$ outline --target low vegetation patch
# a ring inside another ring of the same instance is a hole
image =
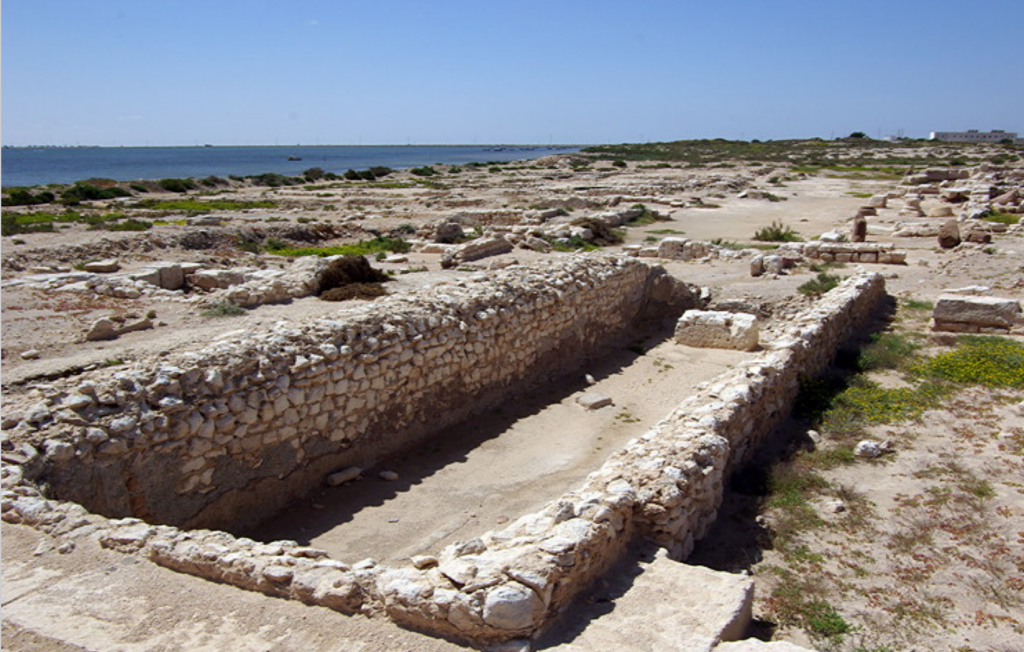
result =
[[[1013,214],[1003,213],[996,211],[982,216],[983,220],[991,222],[1009,225],[1014,225],[1020,223],[1021,216]]]
[[[42,191],[34,193],[27,189],[19,188],[8,190],[8,196],[2,198],[0,202],[4,206],[21,206],[45,204],[55,201],[56,197],[53,192],[47,191]]]
[[[771,225],[762,228],[755,232],[753,239],[762,242],[799,242],[803,241],[802,236],[790,227],[780,222],[773,221]]]
[[[804,283],[797,287],[797,291],[802,295],[816,297],[822,295],[838,286],[843,278],[823,271],[818,273],[816,277]]]
[[[364,240],[357,243],[329,247],[281,248],[269,250],[272,254],[290,257],[308,256],[312,255],[324,257],[338,255],[372,255],[391,252],[398,253],[405,253],[411,249],[411,245],[403,239],[384,236],[379,236],[369,240]]]
[[[565,238],[559,238],[549,237],[544,239],[552,246],[554,251],[563,252],[593,251],[601,248],[597,245],[584,239],[577,235],[575,235]]]
[[[1024,388],[1024,344],[1010,339],[996,336],[961,336],[955,349],[938,355],[930,359],[918,370],[928,377],[946,380],[956,383],[982,385],[999,388]]]
[[[135,203],[133,207],[156,210],[179,211],[191,214],[197,214],[215,211],[222,211],[241,210],[261,208],[273,208],[277,206],[276,202],[269,200],[244,201],[236,200],[212,200],[206,201],[194,199],[182,199],[180,200],[145,200]]]
[[[741,250],[747,248],[746,246],[736,242],[724,240],[723,238],[714,238],[709,242],[713,245],[727,249],[736,251]]]
[[[668,217],[663,215],[657,211],[650,209],[643,204],[635,204],[630,208],[641,211],[639,215],[629,220],[626,225],[633,226],[645,226],[653,224],[660,221],[669,221]]]
[[[230,301],[221,301],[201,311],[201,316],[208,318],[220,318],[225,317],[238,316],[246,314],[246,309]]]

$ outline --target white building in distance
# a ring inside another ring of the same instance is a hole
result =
[[[950,142],[987,143],[999,143],[1004,140],[1009,140],[1015,143],[1020,143],[1022,139],[1017,139],[1017,132],[1008,132],[1001,130],[995,130],[985,133],[980,132],[977,130],[970,130],[959,132],[931,132],[929,138],[931,140]]]

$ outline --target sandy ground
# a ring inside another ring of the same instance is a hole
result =
[[[658,345],[642,357],[619,349],[611,357],[556,384],[539,388],[480,420],[447,433],[441,444],[379,464],[354,485],[314,493],[259,534],[307,541],[351,562],[369,556],[388,562],[437,551],[447,542],[472,536],[516,517],[574,485],[622,442],[644,430],[686,397],[689,388],[743,358],[734,352],[697,351],[655,338],[647,346]],[[26,528],[3,524],[3,647],[15,650],[452,650],[460,647],[399,629],[385,621],[354,617],[253,594],[164,570],[130,557],[104,551],[86,540],[66,555],[57,551],[52,540]],[[255,198],[266,194],[292,202],[280,215],[342,220],[369,228],[392,228],[400,223],[430,221],[459,210],[531,206],[587,187],[596,196],[655,194],[663,201],[646,203],[668,215],[669,221],[627,229],[627,245],[665,236],[651,231],[672,230],[694,239],[749,242],[754,230],[780,220],[809,238],[831,229],[843,229],[863,200],[848,193],[883,192],[891,182],[822,178],[792,179],[771,191],[786,200],[778,202],[735,198],[735,192],[689,190],[685,182],[694,176],[722,177],[727,175],[685,170],[642,170],[634,168],[622,173],[524,171],[501,176],[465,175],[456,189],[334,190],[313,194],[299,189],[244,191],[238,196]],[[279,320],[298,321],[338,310],[336,305],[305,298],[284,306],[265,306],[240,317],[218,320],[201,318],[195,305],[175,300],[132,301],[59,295],[9,286],[3,290],[2,372],[5,399],[22,391],[30,379],[112,359],[156,359],[165,351],[199,346],[225,331],[262,329]],[[1022,296],[1021,237],[999,238],[989,254],[970,246],[949,253],[934,249],[934,239],[892,239],[886,231],[898,218],[893,207],[870,219],[872,239],[892,242],[909,253],[907,266],[868,266],[886,275],[890,294],[932,300],[945,290],[983,283],[1002,296]],[[850,466],[838,480],[858,485],[883,515],[929,455],[943,454],[949,443],[983,473],[1000,474],[998,499],[1011,510],[1005,524],[1020,531],[1019,466],[997,464],[1001,448],[970,448],[942,412],[903,446],[892,464]],[[803,267],[777,278],[750,278],[748,258],[664,264],[678,278],[711,288],[717,300],[747,300],[773,306],[781,313],[803,301],[794,289],[813,275]],[[155,309],[162,326],[104,343],[83,343],[82,334],[90,321],[113,312],[143,313]],[[52,234],[27,234],[22,245],[3,239],[3,254],[36,250],[42,262],[50,251],[111,236],[73,229]],[[393,292],[409,292],[464,272],[440,270],[437,255],[411,254],[408,266],[430,270],[397,277]],[[908,649],[927,639],[938,649],[1024,650],[1024,643],[967,634],[969,642],[909,637]],[[614,406],[588,414],[574,403],[588,372],[600,381],[593,389],[614,398]],[[195,260],[197,252],[163,250],[124,257],[126,267],[162,259]],[[720,208],[674,208],[667,202],[698,195]],[[254,259],[238,251],[201,255],[236,266]],[[868,567],[887,588],[901,586],[890,566]],[[266,212],[236,216],[230,224],[251,224],[267,218]],[[869,556],[885,558],[883,543],[866,536]],[[755,183],[772,171],[737,170]],[[523,262],[542,255],[518,250],[506,256]],[[382,470],[396,470],[400,479],[386,483],[375,475]],[[19,354],[31,348],[40,351],[39,360],[23,360]],[[848,614],[867,609],[851,596]],[[767,596],[773,586],[767,577],[757,590]],[[4,282],[25,275],[5,268]],[[954,608],[973,618],[968,602]],[[800,632],[777,632],[800,642]],[[1007,422],[1011,432],[1019,432],[1020,422]]]

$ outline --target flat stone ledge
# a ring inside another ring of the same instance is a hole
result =
[[[941,295],[933,310],[933,330],[957,332],[992,332],[1007,331],[1022,322],[1022,313],[1020,304],[1017,300],[984,296]]]
[[[716,348],[752,351],[759,346],[760,327],[756,315],[718,311],[689,310],[678,320],[674,336],[677,343],[698,348]]]

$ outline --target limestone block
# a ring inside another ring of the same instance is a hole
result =
[[[735,313],[720,311],[689,310],[678,320],[675,332],[675,341],[680,344],[702,348],[718,348],[751,351],[756,349],[759,343],[760,326],[756,316],[744,313]]]
[[[671,237],[667,237],[660,241],[658,248],[658,257],[668,259],[682,259],[684,255],[684,249],[689,240],[685,238]]]
[[[611,398],[594,392],[588,392],[576,398],[576,402],[587,410],[596,410],[609,405],[612,405],[613,402]]]
[[[981,328],[994,328],[1008,330],[1021,321],[1021,305],[1017,300],[983,296],[968,296],[942,295],[936,303],[933,312],[934,330],[954,330],[953,326],[958,324]]]
[[[105,260],[91,261],[84,264],[83,271],[94,273],[112,273],[120,270],[120,265],[118,259],[103,259]]]
[[[519,630],[532,628],[544,613],[544,603],[533,590],[517,582],[509,582],[489,591],[484,604],[483,618],[485,622],[492,627],[505,630]]]
[[[776,255],[768,255],[764,257],[764,270],[766,274],[781,275],[785,266],[785,261],[782,256]]]

